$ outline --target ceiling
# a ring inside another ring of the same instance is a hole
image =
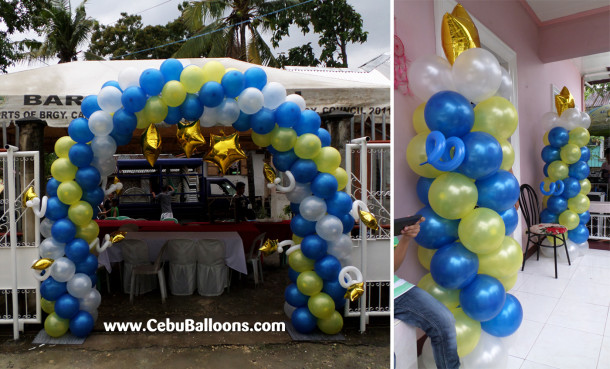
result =
[[[564,17],[573,16],[576,14],[599,8],[608,7],[610,4],[609,0],[525,0],[525,1],[533,11],[537,17],[541,22],[545,22]]]

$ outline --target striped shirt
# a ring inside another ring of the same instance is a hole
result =
[[[414,285],[410,283],[395,275],[394,276],[394,299],[395,299],[402,295],[412,288]],[[394,246],[395,248],[399,241],[398,237],[394,237]]]

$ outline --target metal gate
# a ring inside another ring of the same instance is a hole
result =
[[[23,331],[25,323],[41,323],[41,314],[39,282],[34,278],[31,268],[32,262],[39,259],[38,246],[40,244],[39,219],[21,203],[23,195],[29,187],[33,186],[35,193],[40,194],[40,180],[38,175],[40,167],[38,151],[19,152],[16,147],[7,145],[5,149],[0,150],[0,262],[0,324],[13,324],[13,332],[15,340],[19,338],[19,331]]]

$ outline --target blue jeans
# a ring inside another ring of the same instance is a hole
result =
[[[415,286],[408,291],[394,300],[394,318],[398,319],[412,326],[421,328],[430,337],[435,361],[438,369],[451,369],[460,367],[460,360],[457,353],[457,346],[455,324],[455,320],[452,313],[440,302],[425,291]]]

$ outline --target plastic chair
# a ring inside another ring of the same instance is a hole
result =
[[[133,268],[131,279],[130,302],[133,303],[134,292],[138,276],[153,276],[156,274],[158,278],[162,301],[163,304],[167,297],[167,293],[164,273],[163,264],[163,256],[167,247],[167,242],[161,249],[154,263],[146,265],[139,265]]]
[[[264,283],[263,277],[262,262],[261,253],[260,248],[262,247],[264,240],[266,236],[266,232],[261,234],[254,239],[250,248],[248,256],[246,262],[252,264],[254,279],[255,283],[255,287],[258,285],[260,276],[260,283]]]
[[[218,296],[222,294],[225,288],[229,288],[229,275],[225,260],[225,245],[222,240],[208,239],[201,239],[196,242],[197,248],[197,289],[200,296]]]
[[[196,288],[197,250],[195,241],[188,239],[174,239],[167,242],[167,248],[169,263],[169,286],[170,292],[174,295],[192,295]]]
[[[539,260],[540,247],[552,247],[554,250],[555,278],[558,278],[557,267],[557,247],[564,246],[569,266],[571,264],[565,237],[565,233],[567,229],[559,224],[540,224],[540,206],[536,192],[529,184],[520,185],[520,195],[519,202],[521,212],[526,222],[527,227],[526,234],[528,238],[522,266],[523,271],[530,243],[538,246],[536,251],[537,255],[537,260]],[[546,233],[543,229],[547,227],[563,228],[564,232],[555,235]],[[550,237],[553,241],[553,245],[545,245],[541,242]],[[560,244],[556,243],[560,240]]]
[[[126,239],[120,242],[124,262],[123,263],[124,267],[123,278],[123,287],[124,293],[130,293],[131,291],[132,269],[139,265],[146,265],[150,264],[148,247],[145,241],[137,239]],[[146,293],[155,289],[156,287],[156,280],[151,277],[149,278],[141,278],[138,282],[139,284],[137,290],[141,293]]]

